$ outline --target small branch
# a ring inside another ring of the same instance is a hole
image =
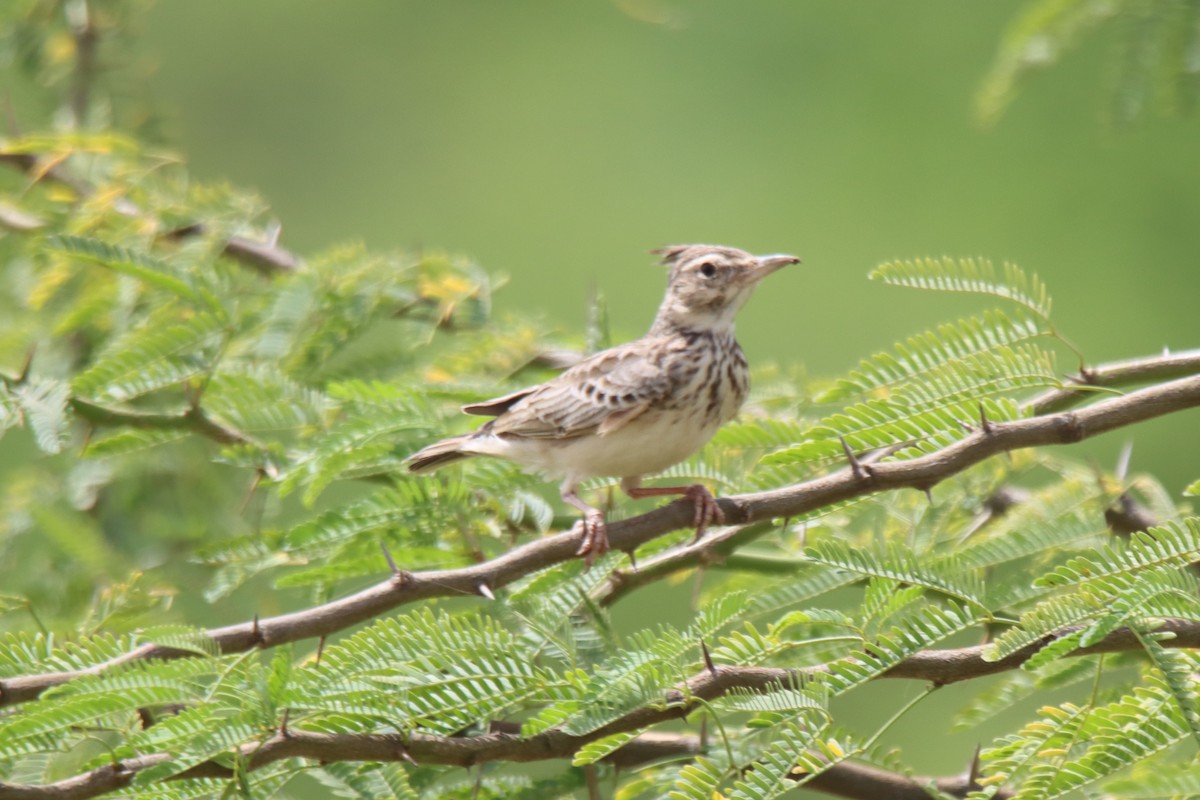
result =
[[[233,260],[266,275],[296,272],[301,266],[301,260],[295,254],[273,242],[261,242],[237,235],[228,238],[223,247],[223,253]],[[57,165],[41,172],[39,159],[35,155],[0,151],[0,164],[9,166],[26,173],[70,187],[80,197],[87,197],[94,193],[93,187],[70,176]],[[207,230],[203,223],[195,223],[172,230],[165,238],[178,239],[202,236]],[[144,211],[127,200],[114,203],[114,209],[121,215],[132,218],[146,216]],[[35,218],[24,218],[25,227],[19,229],[24,233],[41,229],[43,225],[40,219],[37,225],[29,225]],[[11,230],[18,229],[5,225]],[[18,217],[18,225],[23,221]]]
[[[703,538],[659,554],[639,564],[637,569],[620,569],[613,572],[609,581],[591,594],[592,599],[603,606],[610,606],[632,591],[681,571],[703,565],[721,566],[727,559],[736,557],[732,553],[738,548],[777,528],[771,521],[748,525],[728,527],[711,531]],[[794,561],[776,558],[772,560],[784,564],[790,572],[795,569]]]
[[[1087,370],[1085,374],[1070,378],[1064,388],[1047,391],[1023,405],[1037,415],[1060,411],[1097,394],[1093,388],[1110,388],[1142,384],[1179,378],[1200,373],[1200,349],[1175,353],[1166,352],[1161,355],[1108,363]]]
[[[70,398],[69,405],[80,417],[98,426],[122,426],[145,430],[179,430],[191,432],[223,444],[257,444],[253,438],[238,430],[215,420],[198,407],[193,407],[180,414],[156,413],[113,409],[78,398]]]
[[[1200,376],[1172,381],[1094,403],[1083,409],[993,425],[990,432],[977,431],[936,452],[912,460],[872,463],[869,483],[858,479],[847,469],[785,488],[719,499],[727,520],[736,526],[805,514],[838,502],[894,489],[930,487],[998,453],[1024,448],[1072,443],[1132,424],[1200,406],[1200,380]],[[320,606],[259,620],[257,634],[248,622],[207,631],[221,652],[232,653],[328,635],[407,604],[435,597],[478,596],[478,587],[485,582],[495,595],[501,588],[539,569],[574,559],[580,536],[570,532],[545,537],[514,549],[490,561],[461,568],[411,573],[400,583],[390,578],[355,594]],[[690,526],[693,510],[687,502],[677,502],[609,526],[608,536],[613,550],[631,550],[668,532]],[[28,701],[47,689],[85,673],[103,672],[104,668],[143,658],[171,658],[185,653],[147,644],[116,659],[84,671],[68,671],[0,680],[0,707]]]

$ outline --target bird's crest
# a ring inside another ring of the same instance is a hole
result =
[[[672,266],[677,262],[685,252],[694,247],[696,245],[670,245],[650,250],[651,254],[661,256],[661,265]]]

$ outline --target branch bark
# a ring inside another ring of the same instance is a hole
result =
[[[857,800],[929,800],[930,795],[925,787],[932,784],[942,792],[951,796],[962,797],[975,788],[968,776],[933,778],[909,777],[870,766],[851,762],[840,762],[808,781],[806,788],[833,796]],[[137,772],[166,760],[162,753],[122,762],[45,786],[16,785],[0,783],[0,800],[83,800],[125,788]],[[406,752],[399,737],[389,737],[372,748],[377,755],[369,760],[384,761],[406,760],[399,753]],[[310,741],[306,733],[302,738],[290,737],[284,742],[292,742],[296,752],[290,754],[279,748],[276,758],[303,757],[302,752],[324,752],[325,742]],[[187,777],[231,777],[232,771],[225,767],[206,765]],[[1003,790],[996,795],[997,800],[1011,797],[1011,793]]]
[[[779,489],[719,499],[728,523],[742,525],[804,514],[838,502],[890,490],[909,488],[924,490],[995,454],[1017,449],[1071,443],[1140,422],[1200,406],[1200,375],[1156,385],[1095,403],[1082,409],[977,428],[963,439],[933,453],[912,460],[868,464]],[[352,595],[316,607],[264,619],[208,630],[220,652],[234,653],[332,634],[408,603],[444,596],[488,596],[498,589],[537,570],[576,558],[579,534],[573,531],[545,537],[514,549],[490,561],[461,568],[414,573],[399,571],[387,580]],[[115,659],[88,669],[0,679],[0,708],[36,698],[42,691],[83,674],[96,674],[118,665],[145,658],[175,658],[191,654],[149,643]],[[611,524],[608,536],[613,549],[631,551],[657,537],[689,525],[693,511],[687,502],[675,502],[637,517]]]

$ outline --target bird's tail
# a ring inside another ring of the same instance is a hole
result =
[[[461,450],[464,443],[471,438],[472,434],[465,434],[459,436],[448,438],[432,444],[412,455],[407,460],[409,472],[418,473],[431,472],[447,464],[475,455]]]

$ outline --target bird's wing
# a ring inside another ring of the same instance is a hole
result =
[[[486,416],[497,416],[504,413],[512,406],[532,393],[538,390],[538,386],[523,389],[507,395],[482,402],[463,406],[462,411],[467,414]]]
[[[489,424],[492,434],[540,438],[567,438],[592,434],[606,435],[627,424],[670,391],[670,379],[655,351],[644,339],[598,353],[548,382],[532,390]]]

